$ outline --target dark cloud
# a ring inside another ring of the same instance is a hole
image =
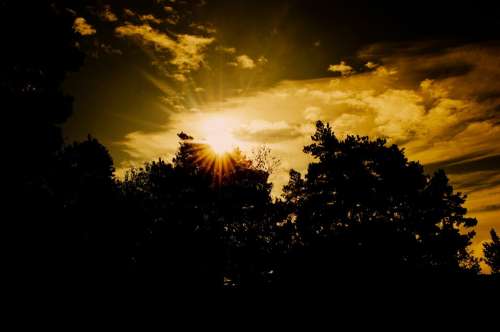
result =
[[[487,155],[486,151],[467,154],[454,158],[434,163],[431,163],[424,166],[425,171],[430,174],[439,169],[443,169],[452,179],[452,181],[457,189],[471,193],[482,190],[494,188],[500,185],[500,180],[498,176],[500,169],[500,155]]]
[[[462,155],[461,156],[448,159],[437,162],[431,163],[429,163],[425,165],[424,166],[426,172],[431,174],[438,170],[439,169],[443,169],[451,165],[463,163],[471,160],[472,159],[484,157],[486,154],[487,156],[488,151],[482,151],[480,152],[475,152]]]
[[[496,90],[498,89],[494,87],[492,87],[490,91],[485,91],[479,94],[477,94],[476,99],[479,102],[495,101],[499,99],[500,99],[500,90]],[[495,108],[495,111],[500,112],[500,105]]]
[[[471,72],[474,68],[474,64],[463,62],[456,62],[458,63],[434,64],[432,67],[419,69],[416,74],[416,75],[421,77],[423,79],[427,78],[430,79],[444,79],[452,77],[463,76]]]
[[[491,205],[487,205],[483,207],[477,208],[470,211],[471,212],[488,212],[499,211],[500,209],[500,204],[495,204]]]
[[[369,45],[383,41],[387,43],[418,45],[418,41],[426,41],[425,47],[413,48],[414,53],[421,52],[426,54],[451,47],[473,42],[498,39],[500,35],[500,20],[493,2],[480,0],[473,5],[452,1],[436,1],[424,0],[409,6],[407,2],[381,1],[337,1],[323,0],[301,1],[297,0],[279,1],[219,1],[207,1],[207,6],[199,14],[214,22],[220,29],[222,38],[227,42],[240,48],[255,48],[255,44],[267,50],[283,67],[274,69],[277,76],[285,73],[291,79],[302,79],[325,76],[324,70],[329,64],[352,60],[357,51]],[[318,39],[322,41],[321,48],[312,46]],[[404,47],[406,53],[412,48]],[[434,41],[431,45],[428,41]]]
[[[484,171],[500,171],[500,155],[492,155],[494,156],[489,156],[457,163],[450,164],[439,167],[443,169],[449,174],[459,174],[475,172]]]
[[[452,177],[452,182],[454,186],[455,190],[472,194],[481,191],[485,191],[490,189],[494,189],[500,186],[500,179],[496,178],[494,172],[484,172],[476,174],[468,174],[470,175],[459,179]],[[481,194],[477,195],[481,197]]]

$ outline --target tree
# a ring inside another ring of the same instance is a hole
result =
[[[12,162],[7,163],[7,173],[14,184],[9,196],[12,201],[8,206],[10,210],[8,228],[5,232],[11,242],[9,249],[10,257],[13,268],[7,269],[33,281],[42,275],[48,275],[54,266],[49,263],[54,252],[51,243],[60,219],[62,207],[58,203],[54,180],[58,177],[57,168],[57,155],[63,145],[61,126],[72,112],[72,98],[64,93],[62,87],[66,74],[71,71],[77,70],[82,63],[83,57],[77,45],[79,39],[72,26],[74,17],[62,7],[56,6],[54,1],[42,0],[38,1],[1,1],[0,6],[0,31],[3,42],[8,46],[3,51],[0,66],[0,96],[8,141],[6,153]]]
[[[395,275],[419,272],[437,274],[456,273],[462,271],[478,272],[478,264],[467,249],[475,232],[461,233],[460,228],[469,229],[477,223],[476,219],[465,217],[466,209],[462,207],[466,196],[455,192],[443,171],[438,171],[432,177],[425,174],[420,163],[407,161],[403,151],[394,145],[388,146],[384,139],[371,140],[367,137],[348,136],[344,139],[337,139],[330,126],[319,121],[316,125],[316,132],[312,137],[313,143],[304,147],[304,152],[313,156],[317,161],[310,163],[304,180],[297,171],[291,171],[289,184],[284,187],[284,202],[300,236],[298,250],[303,261],[294,270],[295,275],[317,280],[348,275]]]
[[[116,214],[118,197],[115,182],[113,161],[107,149],[94,138],[89,135],[87,140],[65,146],[58,154],[57,175],[52,181],[59,210],[54,216],[59,217],[59,223],[55,224],[52,231],[53,237],[51,244],[56,245],[54,257],[60,257],[59,263],[66,268],[72,268],[75,273],[92,275],[98,272],[103,273],[117,267],[117,262],[121,259],[119,251],[123,249],[119,239],[121,228],[120,221]]]
[[[490,234],[491,238],[490,242],[483,243],[483,248],[484,260],[491,269],[492,274],[500,274],[500,240],[495,230],[491,228]]]
[[[30,158],[36,158],[40,164],[38,168],[44,167],[43,162],[60,148],[63,142],[60,125],[64,123],[72,112],[72,98],[63,93],[62,84],[68,72],[77,70],[83,62],[83,56],[77,47],[78,37],[72,26],[74,18],[64,7],[60,8],[53,4],[54,1],[41,0],[32,2],[16,1],[3,2],[0,17],[0,24],[3,40],[9,47],[4,50],[0,67],[0,96],[3,104],[4,114],[12,125],[9,129],[13,130],[15,139],[12,140],[13,154],[24,161]]]
[[[274,173],[281,163],[280,159],[272,154],[271,148],[265,145],[260,146],[252,150],[250,158],[255,169],[261,170],[270,174]]]
[[[265,259],[266,245],[270,241],[267,235],[272,204],[270,197],[271,185],[268,181],[268,173],[253,168],[251,162],[238,150],[221,156],[214,154],[207,145],[196,143],[191,136],[181,132],[179,148],[171,164],[161,160],[145,164],[143,168],[131,170],[121,185],[128,217],[134,219],[137,246],[134,253],[135,271],[142,276],[154,276],[161,286],[169,288],[191,289],[222,288],[224,282],[243,287],[252,287],[264,281],[269,264]]]

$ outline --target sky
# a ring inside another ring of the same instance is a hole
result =
[[[269,1],[201,0],[193,1],[167,0],[73,1],[68,9],[74,16],[74,29],[82,36],[81,47],[87,55],[83,68],[68,78],[65,88],[75,99],[74,114],[63,130],[68,141],[81,139],[92,133],[111,151],[119,177],[129,168],[157,158],[170,159],[178,146],[177,133],[183,131],[204,142],[216,137],[250,154],[258,146],[267,145],[281,161],[281,166],[270,176],[278,196],[290,168],[304,172],[310,159],[302,152],[302,147],[310,142],[316,120],[329,121],[338,137],[353,134],[381,137],[404,148],[408,159],[421,161],[428,173],[440,168],[445,169],[457,191],[466,192],[468,213],[479,220],[473,248],[478,253],[492,226],[500,231],[500,17],[490,1],[459,2],[451,1],[386,2],[382,1]]]

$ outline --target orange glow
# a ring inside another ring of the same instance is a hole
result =
[[[211,173],[214,179],[214,181],[220,183],[223,177],[232,171],[234,167],[234,161],[232,157],[230,152],[219,153],[215,151],[212,146],[207,145],[197,151],[198,156],[197,161],[201,166],[204,170]]]

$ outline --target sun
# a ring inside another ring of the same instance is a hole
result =
[[[234,132],[240,124],[234,117],[221,115],[222,114],[215,115],[213,114],[207,117],[203,117],[199,123],[200,143],[202,143],[197,152],[197,159],[204,170],[213,174],[214,183],[221,183],[226,175],[232,171],[235,161],[233,153],[236,153],[235,149],[240,147],[240,142],[234,136]]]
[[[230,152],[234,147],[234,146],[231,142],[231,138],[229,135],[221,134],[213,134],[215,135],[208,136],[206,139],[207,143],[212,149],[215,153],[220,154],[224,154]]]
[[[204,142],[209,145],[214,152],[219,155],[225,154],[231,151],[237,146],[237,142],[232,134],[232,129],[234,128],[234,124],[229,119],[222,117],[214,117],[208,119],[204,121],[202,125],[204,133]]]

